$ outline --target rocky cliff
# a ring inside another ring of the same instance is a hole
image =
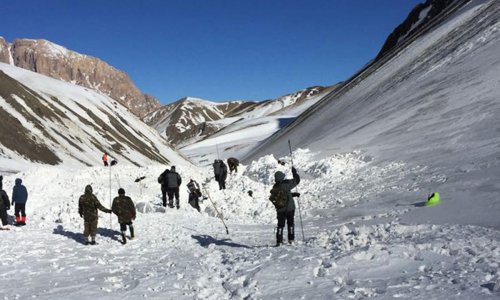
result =
[[[10,45],[2,38],[0,38],[0,62],[6,63],[61,80],[97,90],[117,101],[125,106],[136,115],[141,117],[155,110],[161,106],[158,100],[152,96],[144,94],[138,89],[126,73],[115,68],[102,61],[97,58],[80,54],[45,40],[17,39]]]

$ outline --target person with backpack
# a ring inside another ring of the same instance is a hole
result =
[[[223,161],[218,159],[215,159],[213,165],[215,180],[218,182],[220,191],[221,190],[226,189],[225,183],[227,176],[227,167]]]
[[[158,178],[158,183],[162,184],[161,185],[162,199],[162,203],[163,207],[165,207],[167,206],[167,202],[166,198],[167,194],[167,186],[166,175],[171,171],[167,168]]]
[[[239,160],[233,157],[231,157],[227,159],[227,163],[229,167],[230,173],[231,175],[234,170],[236,174],[238,172],[237,168],[239,165]]]
[[[16,221],[16,225],[26,225],[26,203],[28,199],[28,193],[26,187],[22,183],[22,179],[18,178],[15,181],[15,185],[13,189],[12,196],[12,206],[14,204]]]
[[[126,230],[128,225],[130,233],[130,240],[135,238],[134,232],[133,221],[136,217],[136,209],[134,204],[131,198],[125,195],[125,191],[122,187],[118,191],[118,196],[113,199],[111,211],[118,217],[118,222],[120,225],[120,229],[122,237],[122,244],[126,244]]]
[[[0,176],[0,216],[2,224],[2,227],[0,227],[0,230],[11,230],[8,226],[8,218],[7,211],[10,210],[10,201],[7,194],[3,189],[3,181],[2,183],[3,178],[4,177]]]
[[[178,210],[180,208],[179,197],[179,188],[182,182],[182,180],[180,176],[176,171],[176,167],[172,166],[169,172],[165,174],[166,187],[166,191],[168,195],[169,205],[170,208],[174,208],[173,201],[175,195],[175,205]]]
[[[288,237],[288,242],[291,244],[294,240],[294,219],[295,205],[293,197],[299,197],[300,193],[293,193],[290,191],[300,183],[300,178],[296,169],[292,167],[292,171],[293,179],[285,179],[285,175],[282,171],[277,171],[274,176],[275,178],[275,183],[270,191],[272,195],[268,198],[275,206],[277,213],[277,222],[276,243],[277,247],[283,243],[283,234],[285,223],[287,223]]]
[[[98,219],[98,209],[106,213],[110,213],[113,211],[104,207],[93,193],[93,189],[89,184],[85,188],[85,193],[79,197],[79,203],[78,210],[80,217],[84,218],[84,231],[83,233],[85,241],[85,245],[96,245],[95,239],[97,231]],[[88,240],[89,234],[91,238],[91,241]]]
[[[200,188],[198,183],[192,179],[190,179],[190,181],[187,185],[187,187],[189,191],[189,196],[188,203],[199,212],[201,211],[199,204],[199,197],[201,197],[202,196]]]

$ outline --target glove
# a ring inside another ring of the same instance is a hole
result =
[[[300,197],[300,193],[296,192],[292,192],[294,193],[291,193],[292,197]]]
[[[81,213],[79,214],[81,218],[83,218],[83,214]]]
[[[292,169],[291,169],[293,174],[297,174],[297,171],[293,166]]]

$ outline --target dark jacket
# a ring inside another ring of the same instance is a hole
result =
[[[28,193],[26,187],[22,184],[22,180],[18,177],[15,181],[15,185],[13,189],[12,198],[12,204],[16,203],[21,204],[23,204],[27,202],[28,197]]]
[[[173,171],[171,171],[165,174],[165,182],[166,188],[177,188],[181,185],[182,181],[181,177],[180,176],[177,172]]]
[[[0,210],[9,210],[10,208],[10,202],[7,193],[3,190],[1,190],[0,193]]]
[[[280,188],[286,191],[287,191],[287,195],[288,199],[287,202],[287,206],[281,209],[277,210],[278,213],[287,212],[295,210],[295,205],[291,192],[292,189],[297,186],[300,182],[300,178],[297,172],[293,172],[293,179],[285,179],[285,174],[281,172],[277,171],[275,175],[275,182],[280,184]]]
[[[227,162],[230,168],[233,168],[238,166],[239,164],[239,160],[233,157],[231,157],[227,159]]]
[[[117,214],[118,220],[120,224],[124,223],[128,223],[136,218],[136,209],[134,204],[130,197],[124,195],[120,195],[114,198],[111,209],[116,216]]]
[[[225,180],[227,177],[227,167],[225,163],[221,160],[215,160],[213,164],[215,178],[218,180]]]
[[[166,180],[166,176],[170,171],[171,170],[167,169],[158,177],[158,184],[159,182],[162,186],[162,188],[166,187],[167,182]]]
[[[92,187],[88,184],[85,189],[84,195],[80,196],[79,201],[79,213],[85,220],[90,222],[98,219],[98,209],[102,211],[107,213],[111,213],[111,210],[104,207],[92,192]]]

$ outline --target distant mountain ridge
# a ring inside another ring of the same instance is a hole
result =
[[[147,166],[154,162],[163,164],[174,163],[186,165],[190,164],[169,147],[167,142],[156,131],[145,124],[125,107],[109,97],[95,91],[51,78],[7,64],[0,63],[0,154],[0,169],[19,171],[38,164],[74,166],[90,166],[101,165],[101,156],[105,150],[122,164],[130,164],[138,166]]]
[[[276,99],[259,102],[253,101],[243,101],[213,102],[197,98],[187,97],[181,99],[171,104],[162,107],[144,117],[143,121],[154,128],[163,135],[164,134],[171,145],[175,147],[180,147],[203,139],[213,134],[222,129],[226,126],[242,118],[256,117],[260,117],[274,114],[285,108],[300,104],[322,91],[325,87],[315,86]]]
[[[60,80],[72,83],[97,90],[121,103],[137,116],[143,116],[161,106],[159,102],[155,97],[142,93],[135,85],[126,73],[115,68],[100,59],[91,56],[80,54],[43,39],[36,40],[30,39],[17,39],[11,44],[7,43],[4,38],[0,37],[0,62],[16,66]]]

